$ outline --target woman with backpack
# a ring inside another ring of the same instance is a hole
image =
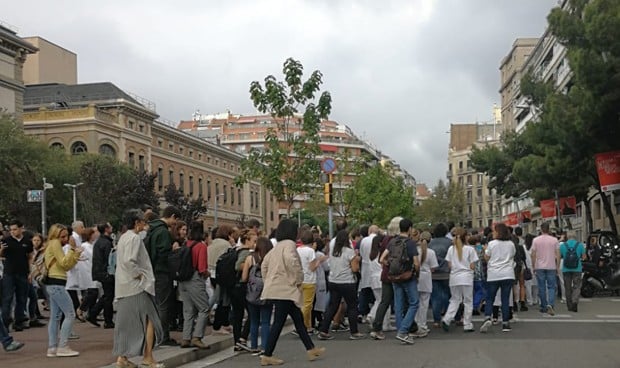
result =
[[[458,227],[454,232],[453,245],[449,248],[445,259],[448,263],[450,270],[450,275],[449,282],[451,295],[448,308],[441,322],[442,328],[447,332],[449,331],[450,323],[457,313],[460,304],[462,303],[464,307],[463,318],[463,327],[465,332],[474,332],[474,327],[472,322],[473,304],[473,295],[474,273],[475,265],[478,260],[477,253],[473,247],[465,246],[467,239],[467,233],[464,228]]]
[[[247,258],[255,247],[256,243],[257,235],[255,231],[250,229],[245,229],[240,234],[239,240],[242,246],[236,250],[236,255],[235,270],[237,279],[235,284],[232,289],[231,298],[233,336],[235,345],[234,350],[237,351],[249,350],[246,344],[246,339],[247,335],[243,336],[242,330],[243,328],[243,318],[247,308],[246,295],[246,284],[242,279],[242,271]]]
[[[269,335],[271,318],[273,308],[273,304],[261,299],[260,298],[264,285],[261,272],[261,264],[266,255],[273,249],[273,245],[269,239],[265,237],[258,237],[256,241],[256,245],[253,252],[247,256],[243,266],[241,281],[247,284],[246,300],[250,322],[250,345],[251,353],[256,354],[264,353],[266,346]],[[258,348],[258,339],[259,325],[261,336],[261,349]]]
[[[188,239],[183,246],[188,247],[191,255],[192,267],[194,271],[190,279],[186,281],[179,281],[178,287],[183,308],[183,338],[180,347],[185,348],[195,347],[201,349],[206,349],[210,348],[202,340],[207,323],[209,308],[209,302],[205,286],[205,282],[209,277],[207,257],[207,246],[203,241],[204,237],[203,230],[203,222],[195,221],[191,225]]]

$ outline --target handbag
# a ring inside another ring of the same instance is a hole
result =
[[[523,272],[524,278],[524,280],[532,280],[533,277],[531,269],[528,268],[526,264]]]
[[[46,285],[48,278],[49,270],[55,263],[57,259],[52,260],[48,267],[45,263],[45,256],[43,255],[35,261],[33,265],[33,269],[31,273],[31,278],[41,285]]]

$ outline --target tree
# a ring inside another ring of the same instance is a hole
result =
[[[206,203],[203,198],[193,199],[179,191],[173,183],[165,187],[164,198],[169,205],[177,206],[181,213],[181,218],[188,226],[193,221],[197,220],[207,212],[207,208]]]
[[[314,71],[307,80],[303,81],[303,65],[298,61],[290,58],[285,61],[283,69],[284,82],[277,81],[271,74],[265,78],[264,85],[257,81],[252,82],[250,88],[251,99],[259,112],[272,114],[278,127],[268,129],[264,149],[253,149],[241,163],[242,174],[235,180],[238,186],[257,178],[278,200],[286,202],[289,215],[296,196],[309,192],[318,186],[320,170],[317,156],[321,154],[319,144],[320,138],[319,133],[321,119],[326,119],[331,111],[331,95],[325,90],[316,101],[316,96],[323,82],[323,74],[319,71]]]
[[[453,221],[456,223],[464,223],[464,213],[465,199],[462,189],[455,183],[447,185],[440,179],[433,190],[432,196],[424,201],[420,205],[416,210],[416,220],[422,223],[427,223],[436,224],[442,222]]]
[[[393,176],[389,169],[377,164],[367,169],[366,169],[363,175],[357,175],[349,187],[344,190],[344,201],[349,204],[348,215],[355,222],[369,224],[377,224],[385,227],[394,216],[400,216],[413,218],[413,209],[414,199],[413,188],[406,186],[402,178]]]

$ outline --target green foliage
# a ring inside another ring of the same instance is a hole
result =
[[[394,216],[400,216],[409,218],[413,218],[414,213],[413,209],[414,199],[413,188],[406,186],[402,178],[393,176],[389,169],[378,164],[366,169],[362,175],[357,175],[352,183],[344,192],[344,201],[349,205],[348,214],[350,219],[354,222],[362,224],[376,224],[380,226],[386,226]]]
[[[277,128],[270,128],[266,135],[265,148],[252,150],[241,164],[242,174],[235,180],[238,186],[252,180],[259,180],[278,200],[287,202],[289,214],[296,195],[308,193],[319,185],[320,167],[316,157],[321,154],[319,143],[320,120],[327,118],[331,110],[331,95],[327,92],[323,92],[315,103],[316,97],[323,82],[323,74],[319,71],[314,71],[307,80],[303,81],[303,67],[301,63],[290,58],[285,61],[283,69],[284,82],[277,81],[272,74],[265,78],[264,85],[257,81],[251,82],[250,93],[254,106],[262,113],[270,113],[277,121]]]
[[[165,187],[164,198],[169,205],[176,206],[181,212],[181,219],[189,225],[192,221],[197,220],[207,212],[207,208],[205,200],[203,198],[193,199],[179,191],[174,184]]]
[[[462,189],[458,187],[455,182],[448,186],[440,179],[433,190],[433,195],[421,203],[416,209],[416,221],[419,221],[417,228],[424,229],[429,228],[428,223],[435,224],[442,222],[453,221],[456,223],[464,223],[464,216],[465,197]]]

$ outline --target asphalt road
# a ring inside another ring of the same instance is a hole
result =
[[[513,331],[505,333],[496,325],[489,334],[465,333],[454,325],[449,333],[435,328],[428,337],[416,340],[414,345],[403,345],[394,339],[394,333],[388,334],[385,341],[364,340],[348,341],[348,333],[336,333],[336,339],[329,341],[314,340],[316,345],[327,347],[326,355],[313,363],[306,360],[304,347],[299,339],[290,334],[282,334],[274,354],[285,361],[284,367],[340,368],[357,367],[458,368],[476,367],[481,368],[489,367],[516,368],[555,367],[569,368],[576,367],[620,368],[620,298],[597,298],[580,303],[580,313],[568,313],[564,304],[556,305],[556,315],[552,317],[538,312],[535,308],[518,314],[518,322],[513,325]],[[215,357],[191,363],[191,368],[200,368],[210,366],[220,368],[242,368],[260,366],[259,358],[246,354],[238,354],[228,351]],[[474,318],[476,329],[481,325],[481,319]],[[360,331],[367,332],[369,326],[363,325]]]

